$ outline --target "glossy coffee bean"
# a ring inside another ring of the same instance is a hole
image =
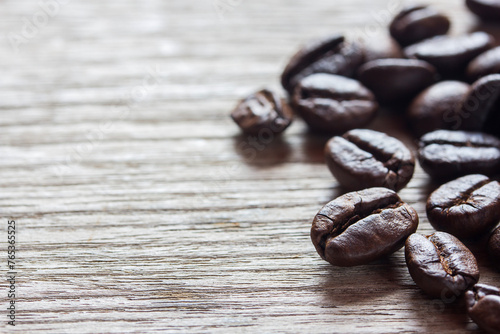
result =
[[[464,96],[469,92],[470,85],[459,81],[442,81],[431,86],[418,95],[412,102],[407,111],[407,116],[414,133],[420,136],[426,133],[439,129],[452,129],[460,117],[457,109]]]
[[[500,73],[500,47],[496,47],[485,52],[481,54],[474,59],[470,62],[467,68],[467,76],[469,80],[473,81],[490,74],[496,74]]]
[[[402,102],[412,98],[435,81],[435,69],[430,65],[424,61],[405,59],[381,59],[368,62],[361,66],[358,72],[359,80],[367,87],[372,90],[378,100],[382,103]]]
[[[475,33],[459,36],[438,36],[407,47],[404,51],[408,58],[414,58],[424,60],[433,65],[438,71],[441,74],[448,77],[455,77],[463,75],[467,66],[470,61],[482,53],[493,47],[494,43],[494,38],[490,35],[483,32],[475,32]]]
[[[500,166],[500,140],[493,136],[478,132],[457,131],[445,130],[436,130],[421,137],[419,145],[418,156],[421,167],[432,177],[439,180],[450,180],[462,176],[470,174],[484,174],[489,176],[498,173]]]
[[[464,97],[458,111],[456,122],[460,127],[460,129],[474,131],[481,131],[500,136],[500,74],[493,74],[484,77],[475,82],[471,87],[469,91]]]
[[[377,35],[377,36],[363,40],[362,43],[363,52],[364,56],[363,61],[365,63],[371,61],[380,59],[393,58],[403,58],[403,52],[401,48],[397,42],[391,37],[386,35]]]
[[[305,46],[301,49],[292,57],[282,73],[281,80],[282,85],[291,96],[298,82],[307,76],[316,73],[327,73],[350,77],[354,74],[358,67],[362,64],[364,55],[361,46],[357,43],[347,43],[342,35],[334,35],[327,38],[315,41]]]
[[[500,20],[500,1],[496,0],[466,0],[466,4],[470,11],[471,11],[475,14],[483,19],[490,20]]]
[[[398,191],[407,185],[414,173],[415,160],[410,150],[400,141],[383,133],[366,129],[356,129],[347,132],[342,137],[338,136],[330,139],[325,148],[325,158],[330,171],[341,185],[347,190],[358,190],[369,187],[383,187]]]
[[[497,181],[491,180],[486,176],[478,174],[464,176],[442,185],[429,196],[426,208],[427,216],[432,226],[437,230],[448,232],[461,239],[467,239],[476,237],[489,231],[500,221],[500,185]]]
[[[293,115],[291,110],[287,104],[274,92],[270,90],[264,89],[253,94],[242,100],[233,111],[231,115],[232,118],[242,130],[245,133],[254,135],[265,132],[269,134],[277,134],[282,132],[291,124]]]
[[[418,5],[414,5],[405,8],[394,18],[389,27],[391,35],[402,45],[405,46],[436,36],[446,34],[450,27],[450,21],[446,16],[438,12],[431,7]]]
[[[488,241],[488,251],[491,258],[496,266],[496,267],[500,268],[500,227],[499,225],[492,233]]]
[[[500,333],[500,290],[495,287],[483,284],[476,284],[472,289],[466,292],[465,296],[467,308],[467,311],[471,319],[482,329],[488,333]]]
[[[331,133],[333,134],[342,133],[351,129],[365,126],[375,117],[378,107],[373,94],[356,80],[340,76],[328,74],[313,74],[301,80],[296,88],[293,97],[293,107],[296,111],[304,120],[312,130],[319,132]]]
[[[457,297],[474,285],[479,280],[479,271],[476,259],[469,249],[458,239],[452,235],[445,232],[437,232],[429,236],[425,236],[418,234],[413,234],[406,240],[405,247],[405,257],[409,272],[414,281],[427,295],[437,298],[450,298],[452,294]]]
[[[365,264],[390,254],[401,248],[409,235],[416,231],[418,224],[418,216],[414,209],[402,201],[394,191],[384,188],[371,188],[360,191],[348,193],[337,198],[325,205],[314,218],[311,231],[311,239],[321,257],[332,264],[338,266],[353,266]]]

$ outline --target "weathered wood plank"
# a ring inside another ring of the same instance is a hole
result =
[[[382,30],[399,3],[390,0],[294,1],[105,1],[66,2],[20,45],[17,54],[9,42],[8,33],[22,34],[26,17],[31,23],[42,10],[38,1],[2,1],[0,29],[4,34],[0,57],[3,71],[0,80],[0,211],[5,235],[7,218],[17,221],[17,327],[6,326],[6,310],[2,325],[2,332],[57,333],[232,332],[341,333],[457,332],[476,331],[476,327],[463,313],[463,304],[426,298],[410,280],[401,250],[383,261],[355,268],[334,268],[320,259],[309,239],[310,222],[320,207],[341,192],[323,163],[322,151],[325,138],[310,136],[299,119],[284,136],[249,153],[240,146],[249,144],[249,138],[241,136],[227,115],[238,99],[263,86],[279,88],[279,74],[290,55],[306,40],[341,30],[354,37]],[[433,231],[425,216],[425,199],[434,186],[419,167],[414,178],[400,196],[416,208],[421,218],[420,233]],[[454,18],[454,33],[478,29],[478,24],[459,1],[431,1]],[[385,113],[372,126],[414,144],[401,119]],[[482,274],[481,282],[500,285],[500,273],[492,269],[481,247],[476,247]],[[488,31],[500,36],[498,27],[487,26]],[[7,305],[6,290],[1,295],[2,305]],[[226,5],[217,12],[213,4]]]

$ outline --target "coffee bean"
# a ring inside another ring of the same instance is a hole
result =
[[[492,233],[489,239],[488,244],[488,251],[495,265],[499,268],[500,268],[500,227],[499,225]]]
[[[471,81],[479,79],[484,76],[491,74],[495,74],[500,73],[500,47],[496,47],[485,52],[481,54],[474,59],[470,62],[467,68],[467,76]]]
[[[500,290],[495,287],[483,284],[476,284],[472,289],[466,292],[465,296],[467,307],[467,311],[470,317],[480,328],[489,333],[500,333]]]
[[[359,80],[367,87],[372,90],[380,103],[402,102],[412,98],[424,89],[432,84],[435,79],[435,69],[430,65],[424,61],[405,59],[381,59],[368,62],[361,66],[358,72]]]
[[[496,181],[491,180],[486,176],[478,174],[474,174],[461,177],[455,180],[449,182],[441,186],[430,195],[427,201],[426,212],[430,223],[436,230],[445,231],[461,239],[466,239],[476,237],[491,230],[500,220],[500,184]]]
[[[277,134],[282,132],[291,124],[293,115],[291,110],[285,102],[279,98],[278,94],[268,89],[264,89],[253,94],[247,97],[240,102],[231,114],[232,118],[242,130],[245,133],[254,135],[266,132],[270,134]]]
[[[385,187],[397,191],[403,188],[410,180],[414,172],[415,160],[410,150],[400,141],[383,133],[366,129],[355,129],[346,133],[341,137],[337,136],[330,139],[325,148],[325,158],[330,171],[344,188],[350,190],[358,190],[369,187]]]
[[[446,34],[450,27],[450,21],[446,16],[438,12],[431,7],[418,5],[414,5],[405,8],[394,18],[389,27],[391,35],[402,45],[405,46],[436,36]]]
[[[416,231],[418,224],[418,216],[414,209],[402,201],[394,191],[384,188],[371,188],[360,191],[348,193],[337,198],[325,205],[314,218],[311,230],[311,239],[321,257],[332,264],[338,266],[352,266],[365,264],[390,254],[401,248],[408,236]]]
[[[313,74],[301,80],[296,88],[293,97],[293,107],[309,126],[313,130],[320,132],[333,133],[342,133],[351,129],[365,126],[375,117],[378,107],[378,105],[374,98],[373,94],[356,80],[340,76],[329,74]]]
[[[496,0],[466,0],[466,4],[470,11],[471,11],[475,14],[483,19],[488,20],[500,20],[500,1]]]
[[[305,46],[301,49],[292,57],[282,73],[281,80],[282,85],[285,89],[291,95],[299,81],[309,75],[316,73],[327,73],[350,77],[353,76],[358,67],[363,63],[363,50],[359,44],[346,42],[342,35],[334,35],[327,38],[315,41]]]
[[[493,47],[494,43],[494,38],[489,34],[482,32],[475,32],[475,33],[459,36],[437,36],[412,45],[404,49],[405,55],[409,58],[414,58],[424,60],[436,67],[439,73],[447,77],[455,77],[464,75],[465,68],[470,61],[482,53]]]
[[[385,35],[376,35],[376,36],[365,39],[362,41],[362,45],[364,56],[364,62],[368,62],[374,60],[390,58],[403,58],[403,53],[401,48],[395,40],[389,36]]]
[[[481,131],[500,136],[500,74],[493,74],[484,77],[475,82],[470,89],[468,93],[464,97],[459,107],[458,114],[461,118],[457,119],[457,124],[460,124],[460,129],[474,131]]]
[[[453,129],[459,121],[461,123],[458,106],[465,95],[469,92],[470,86],[465,83],[457,81],[442,81],[431,86],[418,95],[413,101],[408,109],[407,114],[410,125],[416,134],[420,136],[426,133],[439,129]]]
[[[446,180],[450,180],[465,175],[478,173],[490,176],[498,173],[500,166],[500,140],[493,136],[478,132],[457,131],[443,130],[437,130],[426,134],[421,138],[418,153],[418,158],[421,166],[430,176],[441,181]]]
[[[479,280],[479,271],[476,259],[467,247],[458,239],[452,235],[445,232],[436,232],[429,236],[425,236],[418,234],[413,234],[406,240],[405,247],[405,257],[409,272],[415,283],[427,294],[432,297],[440,298],[449,298],[451,294],[458,296],[474,285]]]

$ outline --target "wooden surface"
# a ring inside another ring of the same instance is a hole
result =
[[[15,328],[7,325],[7,283],[2,281],[1,332],[38,333],[271,333],[313,333],[480,332],[463,313],[463,304],[425,298],[407,273],[402,251],[374,264],[352,268],[335,268],[319,258],[309,238],[310,222],[321,206],[341,193],[322,160],[323,139],[309,135],[298,119],[282,138],[253,143],[239,132],[228,116],[238,99],[264,86],[279,88],[278,77],[289,56],[308,39],[340,31],[359,36],[371,31],[382,31],[400,2],[356,0],[318,1],[295,0],[113,1],[60,1],[59,10],[44,21],[38,0],[8,0],[0,2],[2,40],[0,90],[0,210],[2,222],[2,273],[6,272],[7,219],[17,220],[17,315]],[[410,184],[399,195],[417,209],[421,219],[419,233],[432,232],[424,212],[425,198],[434,187],[419,167]],[[454,33],[478,29],[476,21],[463,7],[462,1],[433,1],[440,9],[447,10],[454,21]],[[413,143],[402,121],[395,115],[385,114],[371,125]],[[500,285],[500,273],[493,271],[479,246],[477,250],[483,283]],[[17,50],[12,45],[14,35],[24,36]],[[40,22],[30,31],[26,20]]]

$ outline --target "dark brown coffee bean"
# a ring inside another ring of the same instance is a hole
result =
[[[467,311],[471,319],[482,329],[488,333],[495,334],[500,333],[500,290],[495,287],[483,284],[476,284],[472,289],[466,292],[465,296],[467,307]]]
[[[311,239],[317,251],[322,258],[336,266],[352,266],[365,264],[390,254],[401,248],[409,235],[416,231],[418,224],[418,217],[416,211],[406,203],[402,202],[398,195],[394,191],[384,188],[371,188],[360,191],[348,193],[337,198],[325,205],[314,218],[311,231]]]
[[[488,251],[495,265],[499,268],[500,268],[500,227],[499,225],[492,233],[489,239],[488,244]]]
[[[405,257],[409,272],[415,283],[427,294],[432,297],[450,298],[450,293],[457,297],[474,285],[479,280],[479,271],[476,259],[469,249],[458,239],[452,235],[445,232],[437,232],[429,236],[425,236],[418,234],[413,234],[406,240],[405,247]]]
[[[479,79],[487,75],[492,74],[496,74],[500,73],[500,47],[496,47],[485,52],[481,54],[471,61],[467,68],[467,76],[471,81]]]
[[[358,67],[363,63],[363,50],[359,44],[346,42],[343,36],[339,35],[335,35],[330,37],[312,42],[301,49],[292,57],[282,73],[281,80],[282,85],[285,89],[291,95],[299,81],[309,75],[316,73],[327,73],[350,77],[353,76]]]
[[[458,106],[464,97],[469,91],[471,85],[457,81],[443,81],[433,85],[425,90],[416,97],[408,109],[407,114],[410,125],[416,134],[420,136],[426,133],[439,129],[453,129],[453,126],[457,123],[456,119],[460,117]]]
[[[450,180],[465,175],[478,173],[490,176],[498,173],[500,166],[500,140],[493,136],[478,132],[455,131],[445,130],[437,130],[426,134],[420,140],[420,147],[418,153],[418,158],[421,166],[431,177],[441,180]]]
[[[478,174],[474,174],[461,177],[442,185],[429,196],[426,208],[427,216],[432,226],[437,230],[448,232],[461,239],[473,238],[489,231],[500,221],[500,184],[496,181],[491,180],[486,176]]]
[[[403,46],[405,46],[436,36],[446,34],[450,27],[450,21],[446,16],[438,12],[431,7],[418,5],[414,5],[405,8],[394,18],[389,27],[391,35]]]
[[[380,103],[402,102],[412,98],[435,81],[435,69],[430,65],[424,61],[405,59],[381,59],[368,62],[361,67],[358,72],[360,81],[367,87],[372,90]]]
[[[242,130],[245,133],[254,135],[264,132],[271,134],[277,134],[282,132],[291,124],[293,115],[291,109],[283,100],[279,98],[278,94],[268,89],[264,89],[249,96],[240,102],[231,114],[232,118]]]
[[[378,106],[373,95],[370,91],[355,80],[340,76],[329,74],[314,74],[302,79],[296,88],[293,97],[293,107],[304,120],[312,130],[334,134],[338,133],[342,133],[351,129],[365,126],[375,117]]]
[[[466,4],[470,11],[471,11],[475,14],[483,19],[488,20],[500,20],[500,1],[496,0],[466,0]]]
[[[460,129],[474,131],[481,131],[500,136],[500,74],[493,74],[484,77],[475,82],[463,99],[456,115],[455,123]]]
[[[362,41],[362,45],[364,53],[364,62],[367,62],[380,59],[393,58],[403,58],[403,53],[401,48],[395,40],[389,36],[385,35],[379,35]]]
[[[455,77],[464,75],[465,68],[470,61],[482,53],[493,47],[494,43],[494,38],[489,34],[482,32],[475,32],[475,33],[459,36],[439,36],[429,39],[423,41],[405,48],[404,52],[408,58],[414,58],[424,60],[436,67],[439,73],[448,77]]]
[[[366,129],[355,129],[346,133],[341,137],[334,137],[330,139],[325,148],[325,159],[330,170],[339,183],[347,190],[358,190],[369,187],[383,187],[398,191],[404,187],[410,180],[414,173],[415,160],[410,150],[400,141],[383,133]]]

